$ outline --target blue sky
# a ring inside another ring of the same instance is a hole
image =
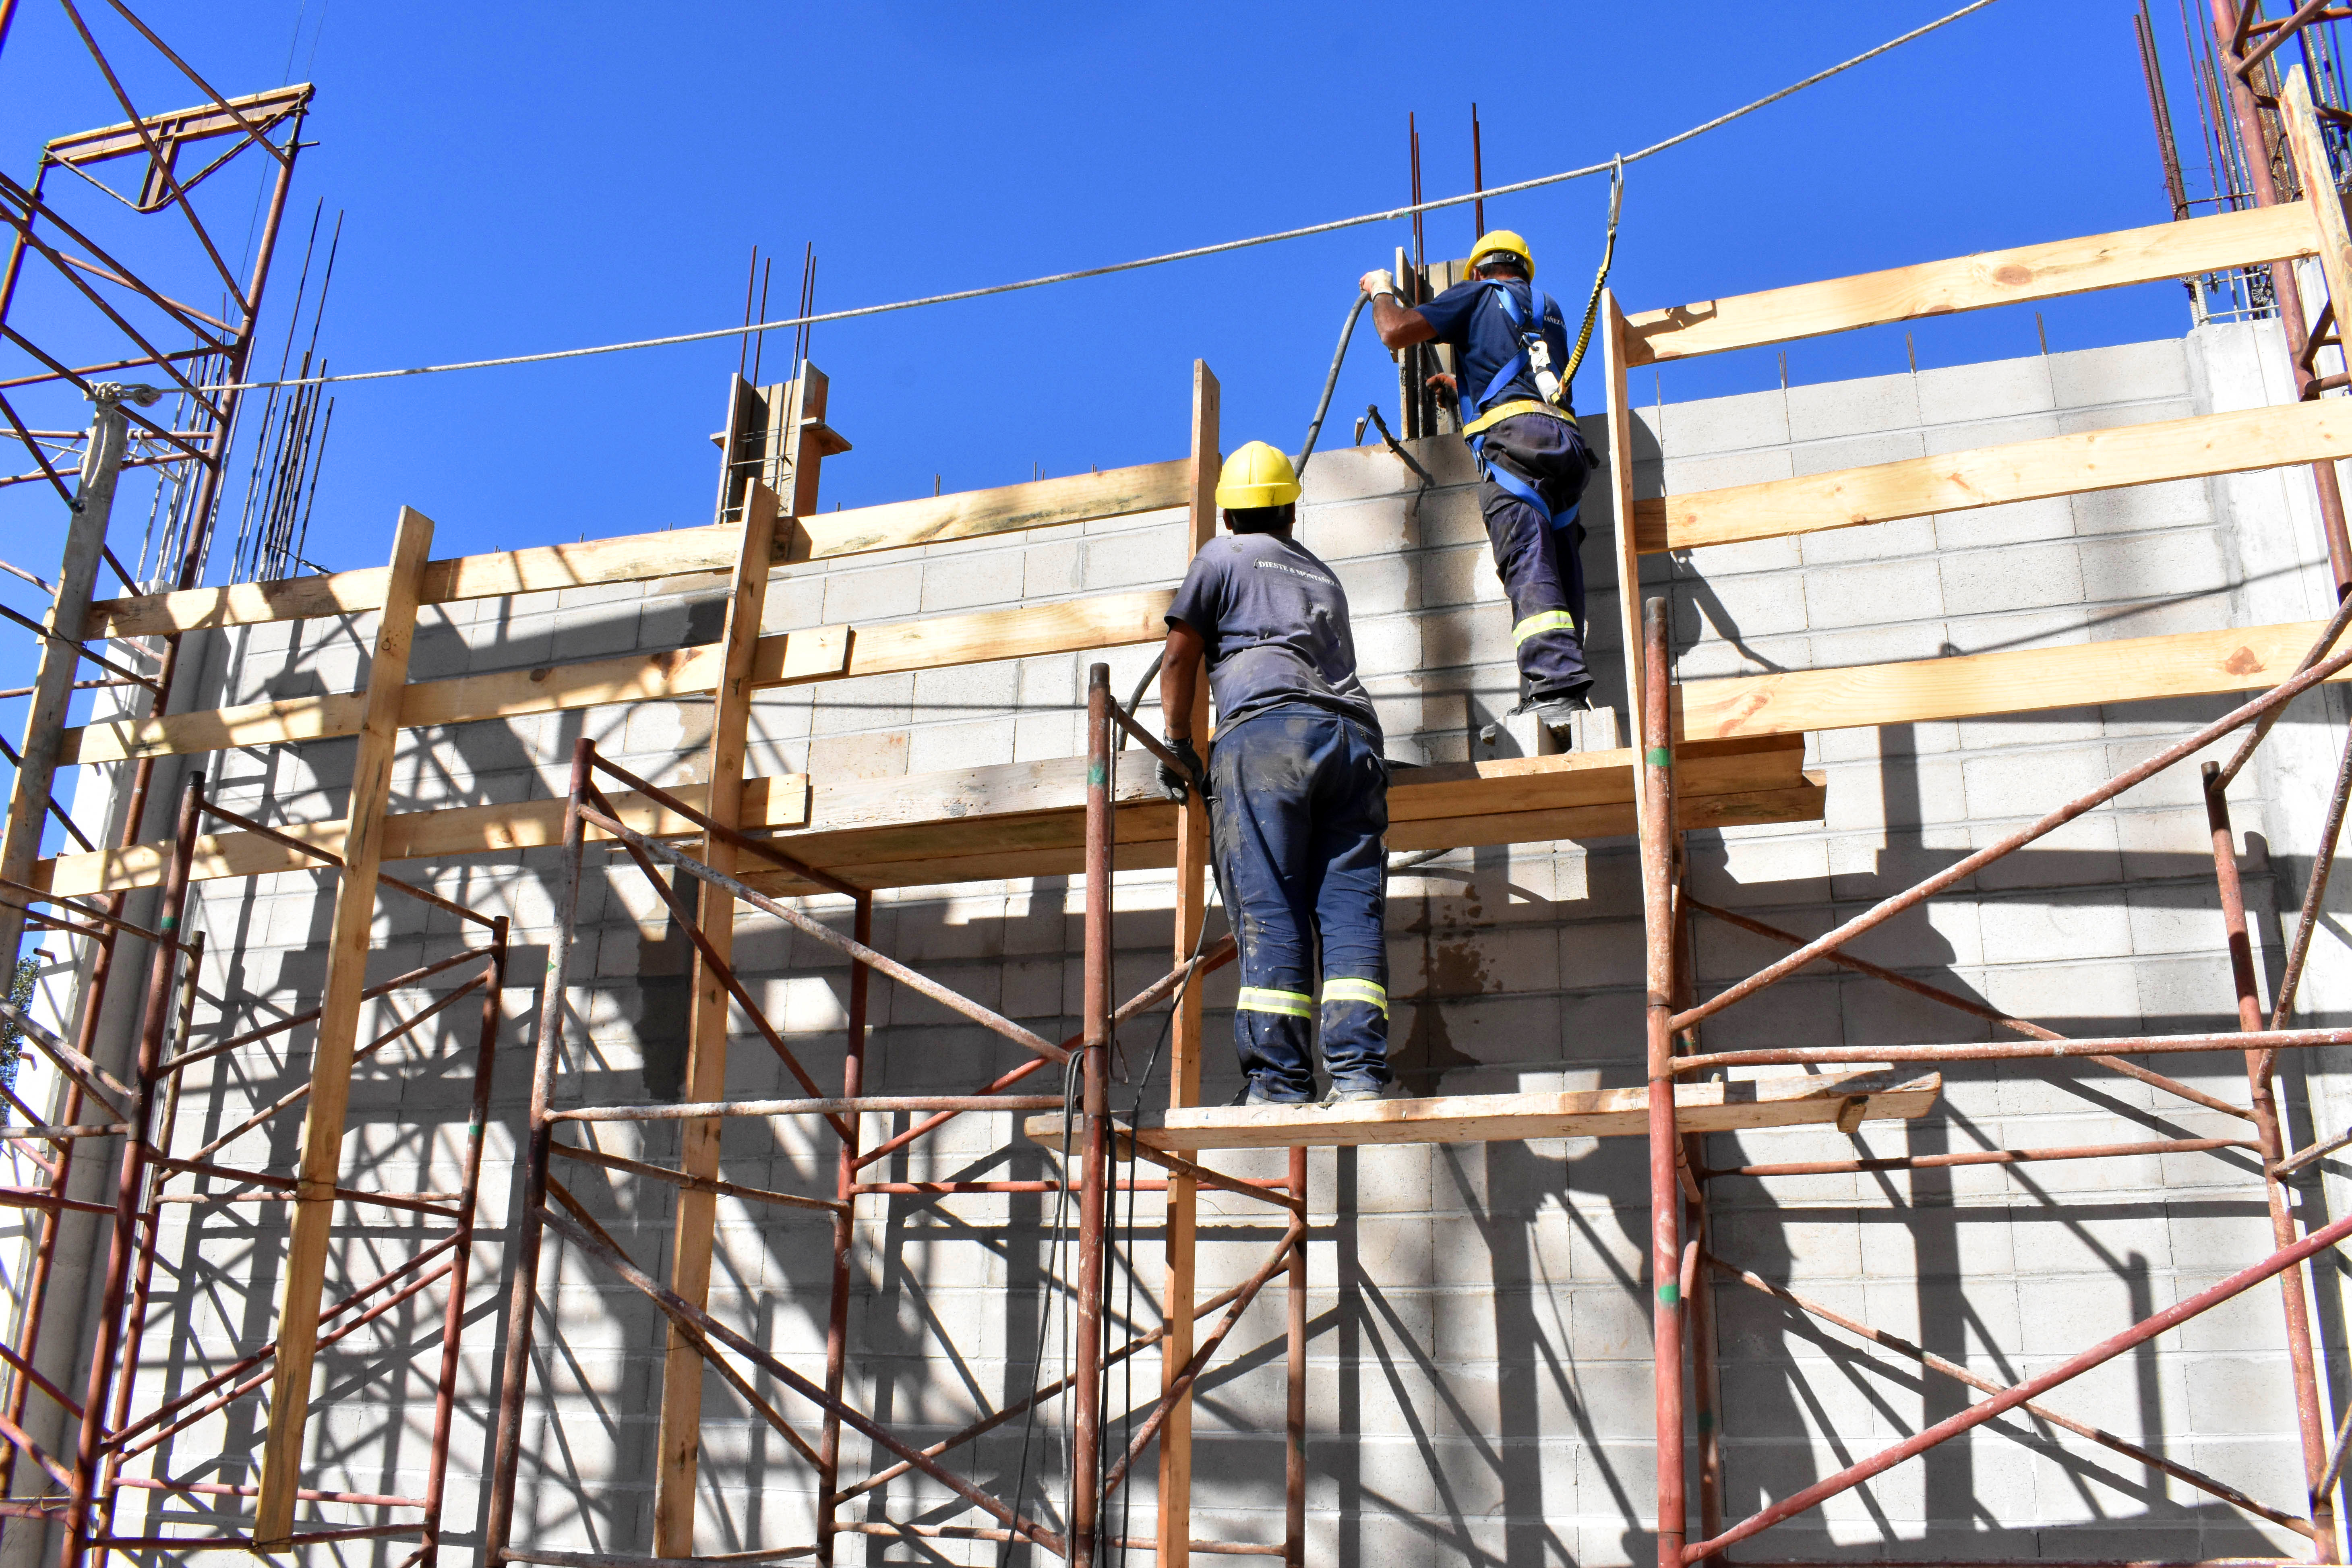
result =
[[[753,243],[779,258],[770,314],[789,315],[803,242],[816,244],[820,308],[839,308],[1028,277],[1396,205],[1407,199],[1406,114],[1421,116],[1427,194],[1467,189],[1469,104],[1479,103],[1489,184],[1530,177],[1647,144],[1944,13],[1958,0],[1680,5],[1668,25],[1642,6],[1444,7],[1408,26],[1374,25],[1370,8],[1336,5],[428,5],[150,1],[140,13],[226,92],[308,78],[320,88],[257,363],[275,363],[311,205],[346,216],[322,346],[345,371],[522,353],[733,324]],[[1614,284],[1632,310],[2168,218],[2126,5],[2118,0],[2005,0],[1924,40],[1630,171]],[[813,358],[833,379],[832,422],[856,447],[824,466],[824,509],[981,486],[1178,456],[1184,448],[1191,360],[1204,357],[1223,382],[1226,446],[1255,437],[1298,445],[1357,276],[1405,240],[1400,222],[1113,278],[816,329]],[[341,388],[308,552],[331,568],[380,563],[403,503],[436,519],[437,555],[708,521],[726,383],[738,360],[734,342]],[[0,52],[0,169],[26,179],[47,137],[121,118],[58,10],[29,2]],[[1547,287],[1578,306],[1599,253],[1606,183],[1595,179],[1496,201],[1487,216],[1529,236]],[[2045,307],[2053,349],[2173,335],[2189,325],[2182,289],[2168,284]],[[2030,310],[1928,321],[1916,331],[1923,367],[2035,353]],[[0,490],[0,555],[48,574],[57,559],[63,509],[43,486]],[[1790,378],[1810,383],[1906,368],[1900,330],[1793,345]],[[1677,399],[1775,385],[1778,364],[1765,353],[1681,366],[1635,395]],[[1393,407],[1394,373],[1366,331],[1334,401],[1338,438],[1368,400]],[[1466,209],[1427,217],[1431,255],[1460,255],[1473,236]],[[129,85],[147,110],[195,101],[141,62]],[[28,638],[0,637],[0,683],[26,679]],[[2157,0],[2157,22],[2179,47],[2178,0]],[[30,610],[32,591],[0,581],[0,598]]]

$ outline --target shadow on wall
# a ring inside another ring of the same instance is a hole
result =
[[[1342,1568],[1475,1559],[1529,1564],[1648,1557],[1646,1187],[1638,1140],[1611,1140],[1555,1155],[1520,1144],[1434,1149],[1419,1195],[1387,1191],[1353,1150],[1318,1168],[1335,1214],[1315,1235],[1314,1373],[1312,1506],[1333,1510]],[[1520,1075],[1640,1081],[1641,940],[1634,862],[1622,843],[1582,848],[1580,897],[1514,880],[1509,851],[1483,849],[1393,928],[1399,1072],[1414,1093],[1492,1089]],[[854,1278],[852,1388],[880,1418],[943,1436],[1059,1354],[1036,1282],[1071,1268],[1045,1198],[1014,1194],[990,1218],[905,1196],[868,1201],[875,1241]],[[648,1544],[661,1320],[647,1303],[601,1292],[583,1349],[540,1337],[520,1521],[594,1551],[641,1551]],[[1843,1463],[1969,1402],[1959,1384],[1917,1381],[1906,1363],[1824,1373],[1789,1359],[1835,1339],[1725,1286],[1726,1509],[1735,1517],[1812,1479],[1822,1442]],[[2234,1510],[2176,1502],[2163,1479],[2109,1455],[2085,1460],[2033,1426],[2000,1428],[2031,1450],[2053,1493],[2022,1499],[1979,1472],[1996,1440],[1944,1446],[1925,1460],[1924,1517],[1979,1554],[2192,1559],[2268,1550]],[[2006,1381],[2025,1375],[1970,1290],[2000,1268],[1975,1263],[1969,1237],[1990,1225],[2056,1226],[2124,1288],[2129,1306],[2106,1332],[2163,1304],[2148,1255],[2110,1236],[2130,1206],[2059,1203],[2050,1183],[2025,1172],[2008,1206],[1960,1205],[1949,1177],[1916,1173],[1901,1215],[1869,1207],[1895,1195],[1885,1184],[1833,1222],[1868,1234],[1902,1226],[1924,1348]],[[600,890],[582,925],[595,952],[565,1091],[585,1100],[677,1097],[683,1086],[688,942],[669,921],[641,921]],[[1077,942],[1064,879],[1042,879],[992,920],[913,900],[883,906],[880,942],[1050,1035],[1069,1030]],[[1278,1321],[1261,1308],[1235,1357],[1202,1383],[1199,1533],[1263,1540],[1266,1510],[1279,1520]],[[1693,886],[1788,924],[1885,893],[1960,857],[1921,834],[1917,755],[1890,731],[1881,771],[1890,827],[1872,871],[1769,884],[1734,882],[1722,835],[1692,835]],[[824,1224],[759,1216],[728,1233],[713,1290],[747,1304],[761,1340],[804,1364],[823,1355],[832,1239]],[[808,1477],[802,1464],[715,1383],[706,1407],[740,1433],[704,1454],[719,1551],[805,1539]],[[877,1092],[967,1091],[1012,1063],[1010,1049],[878,980],[867,1084]],[[274,1259],[275,1216],[208,1208],[188,1228],[165,1312],[236,1322],[239,1339],[264,1337],[277,1282],[219,1258]],[[2195,856],[2027,849],[1964,899],[2154,896],[2210,908],[2210,864]],[[813,944],[746,927],[744,978],[795,984],[779,1026],[820,1083],[840,1072],[846,973]],[[468,804],[529,787],[600,715],[551,714],[534,734],[479,724],[449,734],[463,774],[415,780],[406,805]],[[353,1101],[354,1146],[419,1152],[464,1100],[462,1073],[386,1070]],[[384,1401],[347,1452],[386,1491],[416,1449],[367,1353],[327,1353],[323,1407]],[[728,1129],[728,1174],[765,1187],[828,1192],[833,1170],[823,1147],[762,1122]],[[565,1179],[644,1268],[668,1268],[667,1198],[583,1169]],[[2097,1068],[2053,1064],[1955,1068],[1953,1090],[2029,1076],[2074,1098],[2082,1113],[2187,1136],[2170,1117],[2105,1091]],[[891,1156],[877,1180],[1038,1179],[1054,1173],[1043,1150],[1019,1142]],[[963,1473],[1007,1493],[1062,1466],[1058,1417],[1046,1413],[1025,1447],[1015,1426],[966,1451]],[[1979,1000],[1951,946],[1923,921],[1903,921],[1874,940],[1870,957]],[[1802,1275],[1770,1193],[1756,1189],[1719,1250],[1771,1279]],[[1786,1531],[1821,1556],[1906,1550],[1906,1519],[1869,1491],[1834,1549],[1813,1514]],[[553,898],[554,858],[536,851],[515,867],[459,866],[467,902]],[[2069,1035],[2228,1026],[2226,986],[2190,1010],[2043,1019]],[[1807,975],[1819,1043],[1883,1043],[1848,997],[1879,982]],[[2127,1430],[2179,1430],[2151,1347],[2130,1361],[2133,1410],[2100,1417]],[[1121,921],[1123,991],[1156,975],[1167,945],[1164,910]],[[504,1048],[494,1102],[510,1140],[520,1132],[530,1071],[526,1026]],[[1908,1125],[1911,1153],[1971,1147],[1994,1132],[1951,1112]],[[270,1010],[307,1006],[320,977],[315,953],[294,952],[267,988]],[[1575,962],[1547,988],[1527,988],[1513,942],[1535,931]],[[734,1051],[730,1092],[755,1094],[787,1082],[772,1052]],[[1263,1249],[1263,1229],[1211,1224],[1202,1241],[1213,1268]],[[1931,1010],[1901,1015],[1921,1040],[1989,1037],[1976,1019]],[[491,1415],[466,1408],[454,1468],[487,1468]],[[1237,1083],[1219,1013],[1209,1024],[1205,1100]],[[1727,982],[1759,952],[1701,937],[1702,977]],[[2168,1216],[2245,1222],[2246,1202],[2188,1194]],[[1403,1215],[1433,1237],[1420,1255],[1367,1248]],[[1148,1328],[1150,1293],[1115,1270],[1116,1316]],[[257,1101],[300,1086],[304,1055],[243,1087]],[[387,1240],[355,1226],[339,1266],[357,1279]],[[1159,1236],[1147,1222],[1120,1244],[1156,1286]],[[436,1353],[436,1326],[419,1318],[398,1352],[422,1366]],[[1461,1278],[1437,1259],[1450,1230],[1488,1272]],[[1558,1226],[1583,1271],[1559,1275],[1541,1237]],[[674,1159],[676,1130],[653,1127],[633,1154]],[[2044,1508],[2104,1514],[2089,1524],[2021,1525]],[[2249,871],[2256,910],[2272,908],[2258,838]],[[2309,1140],[2303,1083],[2292,1078],[2293,1142]],[[1542,991],[1549,1037],[1510,1010]],[[1853,1435],[1840,1412],[1859,1399],[1878,1436]],[[1148,1020],[1129,1029],[1129,1063],[1152,1057]],[[194,1353],[174,1349],[173,1388],[201,1375]],[[234,915],[240,939],[256,931],[249,883]],[[225,1034],[272,1016],[257,1007],[215,1021]],[[2332,1292],[2322,1292],[2324,1336],[2342,1342]],[[328,742],[301,750],[322,776],[334,774]],[[2274,966],[2282,932],[2266,914],[2261,946]],[[1016,997],[1015,969],[1047,976]]]

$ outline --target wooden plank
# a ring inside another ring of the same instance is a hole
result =
[[[2352,405],[2332,399],[2110,428],[1688,494],[1637,503],[1634,512],[1640,551],[1651,553],[1805,533],[2077,493],[2319,461],[2352,455]]]
[[[1160,1348],[1163,1395],[1193,1353],[1193,1311],[1196,1296],[1197,1190],[1192,1177],[1171,1175],[1167,1193],[1161,1314],[1168,1333]],[[1214,492],[1220,471],[1221,385],[1203,361],[1194,363],[1185,530],[1187,562],[1215,537],[1218,518]],[[1158,1562],[1173,1564],[1188,1561],[1192,1538],[1192,1397],[1188,1388],[1171,1407],[1160,1438],[1157,1525]],[[1172,859],[1176,875],[1171,963],[1186,963],[1197,948],[1206,920],[1209,819],[1197,791],[1176,816]],[[1202,1058],[1202,985],[1187,985],[1173,1010],[1171,1022],[1170,1107],[1189,1107],[1199,1100]],[[1190,721],[1192,737],[1210,734],[1209,683],[1198,680]]]
[[[2338,337],[2344,336],[2343,321],[2352,314],[2352,226],[2348,226],[2345,205],[2313,106],[2305,76],[2300,71],[2286,71],[2283,97],[2286,134],[2305,195],[2305,207],[2313,222],[2317,240],[2316,252],[2336,314]]]
[[[942,542],[1027,529],[1178,508],[1188,504],[1191,459],[1180,459],[803,517],[799,521],[808,538],[807,554],[794,559],[825,559],[911,545]]]
[[[381,860],[434,859],[551,847],[561,843],[565,805],[560,799],[457,807],[390,816],[385,821]],[[151,842],[41,862],[36,882],[62,896],[80,896],[161,885],[169,841]],[[317,868],[320,862],[257,834],[234,832],[199,837],[191,870],[194,880],[208,880]],[[749,831],[806,826],[810,794],[806,774],[747,780],[743,819]],[[692,822],[631,791],[607,795],[625,826],[664,838],[688,837],[700,831]],[[285,835],[339,857],[344,848],[346,823],[339,820],[284,826]],[[703,785],[680,784],[670,791],[689,805],[699,808],[707,795]],[[590,839],[609,837],[592,827]]]
[[[779,509],[775,492],[756,480],[746,493],[741,543],[720,642],[721,670],[706,760],[706,813],[721,826],[740,829],[755,655]],[[695,1503],[705,1367],[698,1338],[669,1325],[659,1405],[653,1554],[680,1558],[695,1552]],[[731,995],[719,967],[731,961],[735,896],[708,884],[698,884],[698,925],[702,935],[694,957],[684,1095],[691,1101],[716,1101],[725,1097]],[[717,1194],[688,1187],[677,1193],[669,1289],[698,1309],[707,1304],[714,1249]],[[709,1182],[717,1178],[724,1119],[712,1117],[682,1123],[679,1167],[684,1174]],[[804,362],[787,410],[821,418],[824,382]],[[733,875],[740,853],[731,841],[708,834],[695,852],[717,872]],[[814,491],[816,464],[803,449],[793,463],[794,488]],[[786,428],[802,432],[803,419],[793,418]]]
[[[1648,1086],[1552,1093],[1451,1096],[1337,1105],[1195,1107],[1149,1116],[1133,1135],[1146,1146],[1171,1152],[1234,1148],[1492,1142],[1642,1135],[1646,1131]],[[1677,1084],[1675,1090],[1677,1126],[1686,1134],[1836,1123],[1860,1100],[1864,1121],[1916,1119],[1927,1113],[1940,1094],[1941,1075],[1881,1071],[1832,1075],[1793,1075],[1740,1081]],[[1025,1135],[1046,1147],[1059,1147],[1064,1127],[1058,1114],[1028,1118]]]
[[[747,830],[785,832],[778,847],[822,867],[847,868],[903,859],[949,858],[1076,844],[1084,805],[1084,757],[813,784],[803,774],[748,781],[743,808]],[[1622,750],[1405,770],[1391,787],[1391,847],[1433,847],[1448,829],[1423,825],[1631,805],[1631,751]],[[557,800],[403,813],[386,822],[383,859],[435,858],[543,847],[560,840],[562,804]],[[1685,792],[1694,799],[1803,788],[1801,736],[1768,736],[1691,744],[1679,757]],[[61,857],[37,868],[36,884],[72,897],[159,885],[169,843],[160,840],[120,849]],[[191,875],[198,881],[297,869],[312,863],[271,840],[231,832],[200,838]],[[1115,776],[1122,842],[1175,841],[1174,811],[1158,795],[1148,757],[1129,750]],[[664,837],[688,837],[692,825],[623,793],[612,797],[631,826]],[[341,822],[288,827],[288,834],[335,854],[342,847]],[[674,793],[692,805],[704,804],[704,785],[678,785]],[[1037,823],[1063,822],[1042,838]],[[1764,820],[1787,820],[1783,805]]]
[[[873,627],[824,626],[761,637],[755,649],[752,686],[761,688],[1130,645],[1164,636],[1164,613],[1173,590],[1154,590]],[[716,645],[414,683],[402,694],[401,728],[455,724],[635,701],[677,700],[712,692],[722,663]],[[362,701],[355,693],[301,698],[163,717],[103,721],[63,731],[64,760],[87,763],[329,739],[357,733]]]
[[[1602,372],[1609,425],[1609,469],[1618,572],[1618,616],[1629,723],[1637,732],[1644,711],[1645,674],[1642,656],[1642,593],[1633,488],[1633,422],[1631,416],[1627,381],[1629,339],[1626,322],[1612,290],[1602,290],[1596,324],[1602,350]],[[1643,781],[1636,768],[1632,781],[1637,821],[1643,814]]]
[[[1678,733],[1696,740],[1779,734],[2262,690],[2288,678],[2325,626],[2313,621],[2242,629],[2171,635],[1869,666],[1679,683],[1676,689]]]
[[[799,518],[814,542],[807,559],[821,559],[1183,506],[1188,459]],[[740,549],[740,525],[667,531],[447,559],[429,563],[420,602],[436,604],[594,585],[706,574],[724,578]],[[363,612],[383,605],[384,569],[372,569],[102,601],[91,606],[96,635],[121,637]]]
[[[418,512],[404,508],[397,522],[385,602],[381,611],[350,795],[340,877],[326,956],[326,969],[283,1275],[268,1427],[262,1458],[254,1539],[263,1549],[278,1550],[291,1533],[312,1379],[327,1253],[331,1239],[357,1031],[362,1007],[395,742],[399,697],[405,681],[417,610],[417,594],[433,532],[433,523]]]
[[[2254,209],[2000,250],[1648,311],[1631,319],[1628,363],[1637,365],[1682,359],[1903,321],[2180,278],[2312,254],[2318,243],[2307,207],[2292,205]]]

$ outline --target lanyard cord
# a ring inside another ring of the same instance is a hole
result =
[[[1577,341],[1561,378],[1562,388],[1570,386],[1589,346],[1596,322],[1601,295],[1610,274],[1622,205],[1624,159],[1622,153],[1613,161],[1610,205],[1604,252],[1594,281]]]

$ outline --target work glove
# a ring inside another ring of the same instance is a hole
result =
[[[1377,268],[1363,274],[1360,280],[1360,289],[1368,296],[1375,297],[1381,293],[1399,294],[1397,279],[1388,268]]]
[[[1176,739],[1163,736],[1163,743],[1182,765],[1181,772],[1163,760],[1156,763],[1156,783],[1170,802],[1182,804],[1190,789],[1199,788],[1206,799],[1205,769],[1190,739]]]

